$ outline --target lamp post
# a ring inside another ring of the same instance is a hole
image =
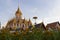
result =
[[[36,16],[32,18],[35,20],[35,25],[36,23],[37,16],[36,18]]]

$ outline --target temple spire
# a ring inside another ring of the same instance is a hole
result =
[[[17,12],[16,10],[16,14],[22,15],[20,8],[18,6]]]
[[[33,24],[32,23],[30,19],[29,18],[28,24],[29,26]]]
[[[17,18],[21,18],[22,14],[22,12],[21,12],[19,4],[19,0],[18,1],[18,8],[15,14]]]
[[[22,15],[20,8],[19,4],[20,6],[19,2],[21,1],[18,0],[18,8],[16,12],[16,14]]]

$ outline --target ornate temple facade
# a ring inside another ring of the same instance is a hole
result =
[[[22,19],[22,13],[20,9],[19,10],[19,6],[15,14],[15,17],[9,21],[8,22],[6,26],[6,28],[11,29],[21,29],[25,30],[29,28],[30,25],[32,25],[32,23],[30,19],[28,20],[24,19],[26,18]]]

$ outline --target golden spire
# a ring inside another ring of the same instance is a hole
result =
[[[19,0],[18,1],[18,8],[16,12],[16,14],[22,15],[22,13],[19,7]]]
[[[16,14],[18,14],[22,15],[21,11],[20,10],[18,6],[18,10],[17,8]]]
[[[29,26],[33,25],[32,24],[31,20],[29,18],[28,25]]]
[[[31,23],[31,20],[29,19],[28,23]]]

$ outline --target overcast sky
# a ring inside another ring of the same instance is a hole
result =
[[[38,17],[37,22],[38,23],[40,23],[42,20],[45,24],[57,21],[60,21],[60,0],[19,0],[19,5],[22,12],[24,18],[29,19],[30,18],[34,24],[34,22],[33,17],[36,16]],[[2,26],[5,25],[8,21],[9,20],[13,18],[14,16],[15,18],[15,13],[18,7],[18,0],[0,0],[0,19]]]

